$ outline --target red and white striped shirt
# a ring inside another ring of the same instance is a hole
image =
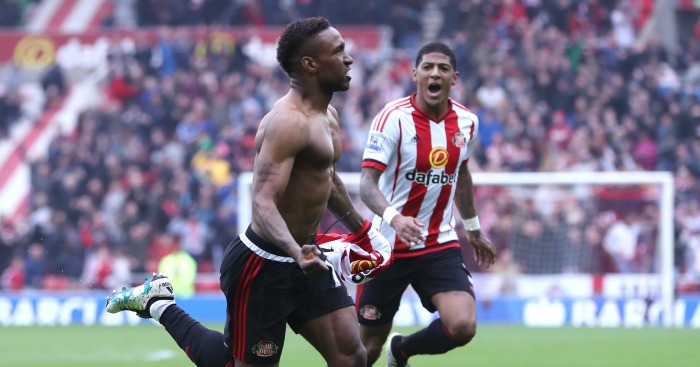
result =
[[[379,188],[391,205],[403,215],[415,217],[425,224],[424,232],[425,242],[410,248],[400,241],[392,227],[384,223],[381,216],[375,216],[373,223],[394,246],[395,257],[413,257],[449,247],[459,247],[453,212],[453,204],[459,167],[469,158],[475,144],[478,131],[478,118],[472,111],[450,99],[448,113],[435,120],[419,109],[415,103],[415,94],[388,103],[373,120],[364,152],[362,167],[371,167],[383,172],[379,181]]]

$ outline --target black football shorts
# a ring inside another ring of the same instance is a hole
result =
[[[234,358],[243,362],[263,366],[268,366],[279,362],[283,346],[287,323],[297,333],[306,322],[321,316],[352,305],[353,301],[339,277],[331,271],[324,275],[313,278],[306,277],[294,260],[276,246],[261,239],[249,227],[246,232],[238,236],[227,248],[223,258],[221,270],[221,288],[227,299],[227,319],[224,332],[225,344]]]
[[[434,294],[451,291],[466,291],[474,297],[473,285],[470,274],[463,262],[460,248],[449,248],[411,258],[396,258],[391,266],[384,272],[373,280],[358,287],[357,302],[358,319],[361,324],[371,326],[383,325],[392,321],[399,307],[402,296],[410,283],[418,295],[424,308],[431,312],[435,312],[436,308],[431,299]]]

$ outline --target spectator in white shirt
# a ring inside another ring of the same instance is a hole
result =
[[[614,222],[608,230],[603,241],[603,247],[612,257],[619,273],[630,273],[634,272],[634,263],[638,241],[638,237],[641,231],[641,226],[634,212],[628,211],[623,214],[621,218]]]

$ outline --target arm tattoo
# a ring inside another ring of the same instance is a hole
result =
[[[455,196],[455,203],[463,219],[472,218],[477,215],[475,204],[473,181],[471,173],[467,168],[465,163],[460,169]],[[467,231],[468,237],[470,241],[474,241],[481,240],[489,242],[489,240],[486,236],[482,234],[481,229],[471,231]]]
[[[272,181],[271,178],[279,175],[279,170],[280,166],[279,164],[264,162],[260,162],[256,164],[256,177],[259,182],[267,182]]]
[[[461,167],[455,193],[455,203],[463,219],[471,218],[477,215],[474,200],[474,194],[473,181],[470,173],[465,167]]]
[[[382,172],[374,169],[367,170],[363,170],[362,177],[360,184],[360,195],[363,202],[372,212],[380,216],[382,215],[386,206],[391,204],[384,196],[378,187],[378,182]]]
[[[348,229],[354,232],[362,227],[364,221],[355,208],[349,195],[343,183],[337,175],[333,174],[332,178],[333,182],[332,190],[328,202],[328,210],[338,218],[341,218]]]

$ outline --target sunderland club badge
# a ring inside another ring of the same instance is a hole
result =
[[[452,142],[455,146],[459,148],[463,148],[467,146],[467,140],[466,136],[462,133],[461,132],[457,132],[454,136],[452,140]]]

